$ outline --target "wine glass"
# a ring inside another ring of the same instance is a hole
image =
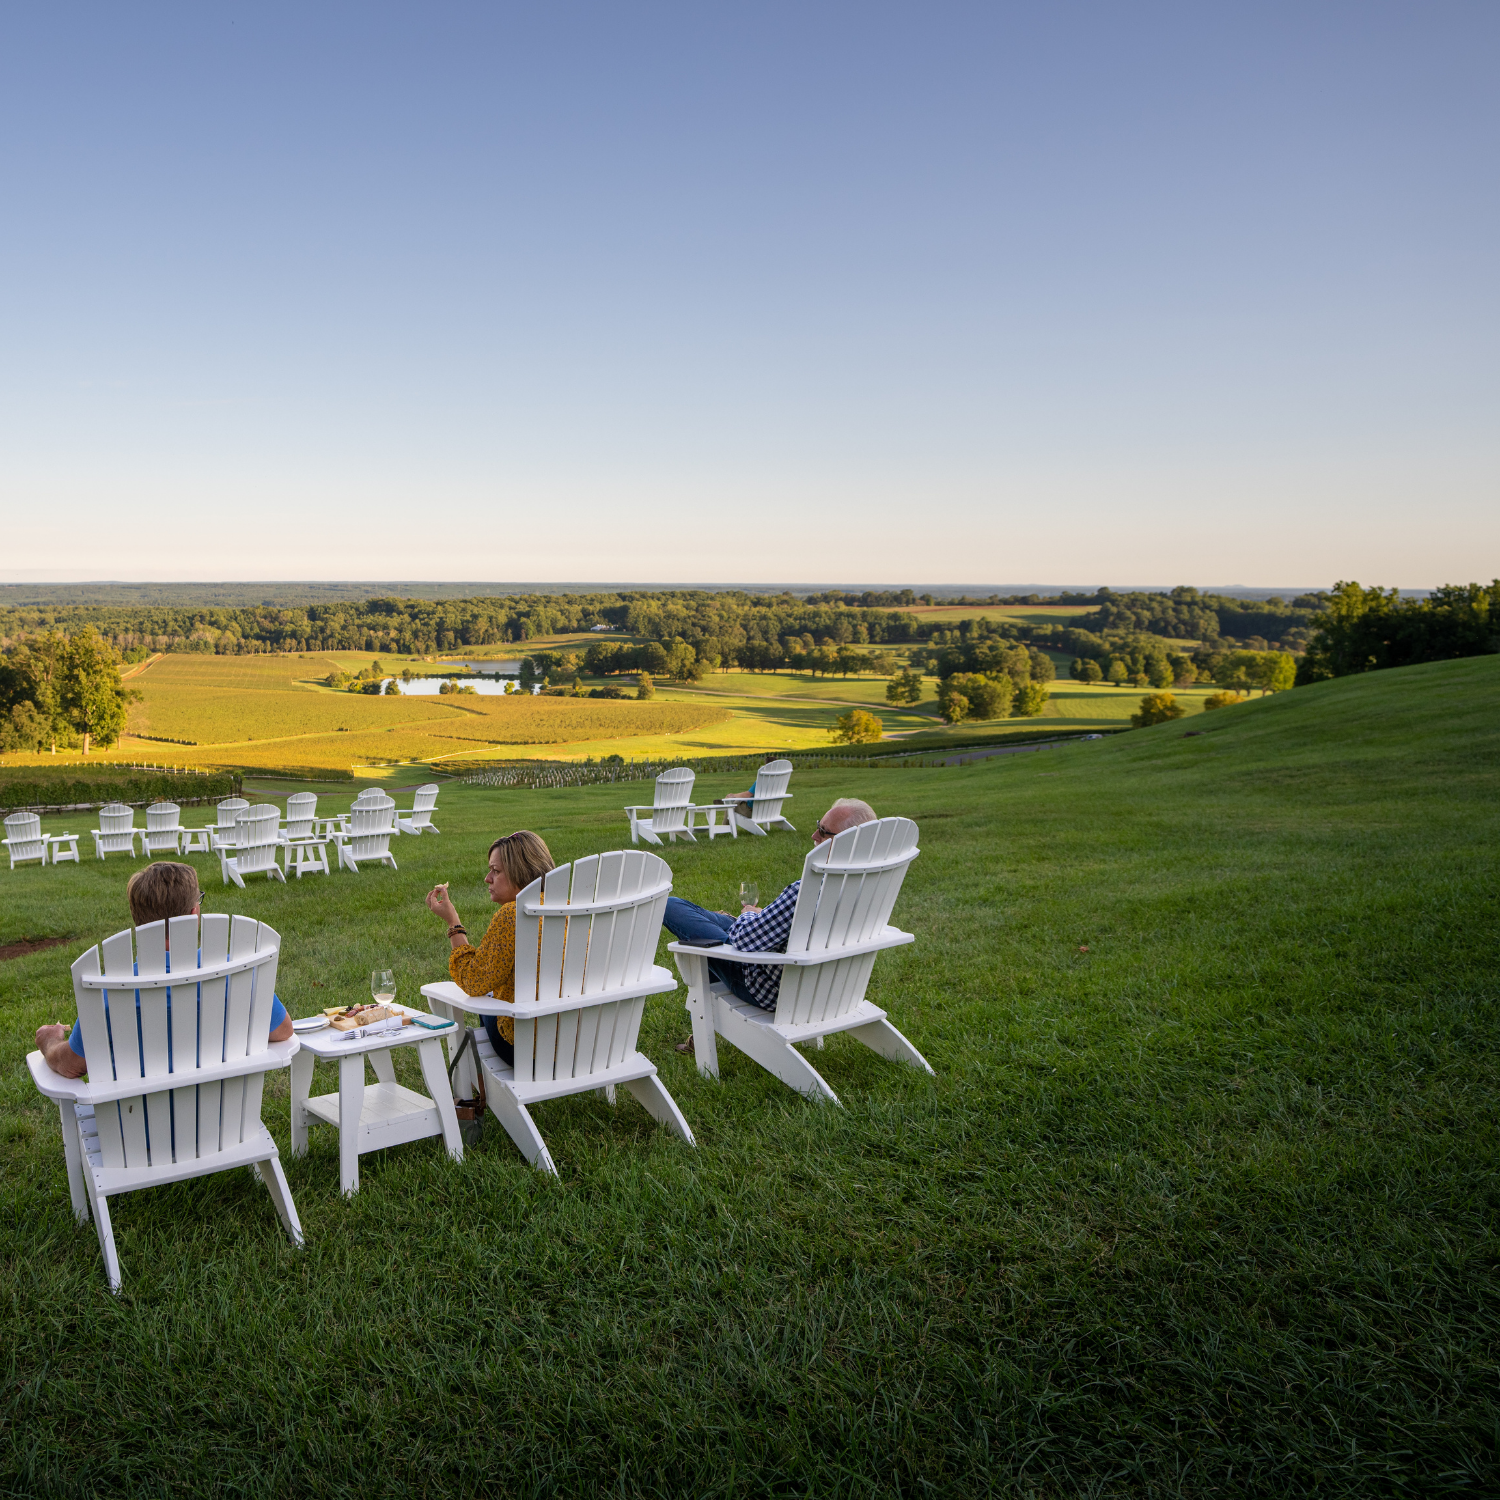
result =
[[[741,881],[739,888],[739,896],[742,909],[759,905],[759,896],[757,883],[753,881]]]
[[[371,991],[374,1002],[381,1005],[389,1005],[394,1001],[396,993],[396,984],[394,971],[387,969],[376,969],[371,973]]]

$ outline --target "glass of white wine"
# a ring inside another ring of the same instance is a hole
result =
[[[396,985],[394,971],[387,969],[377,969],[371,973],[371,991],[374,1002],[381,1005],[389,1005],[395,1001]]]
[[[758,906],[759,902],[758,884],[753,881],[741,881],[739,888],[740,903],[742,908]]]

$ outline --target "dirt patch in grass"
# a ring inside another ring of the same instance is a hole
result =
[[[66,943],[71,939],[64,937],[42,937],[40,938],[24,938],[8,944],[0,944],[0,961],[13,959]]]

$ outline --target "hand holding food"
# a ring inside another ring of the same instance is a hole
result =
[[[451,926],[459,921],[458,915],[448,895],[448,882],[437,885],[427,894],[425,901],[428,908]]]

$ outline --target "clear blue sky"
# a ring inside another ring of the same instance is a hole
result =
[[[1344,576],[1415,587],[1500,573],[1500,89],[1500,6],[1489,0],[1331,3],[633,4],[64,4],[0,11],[0,578],[367,578],[1325,583]]]

